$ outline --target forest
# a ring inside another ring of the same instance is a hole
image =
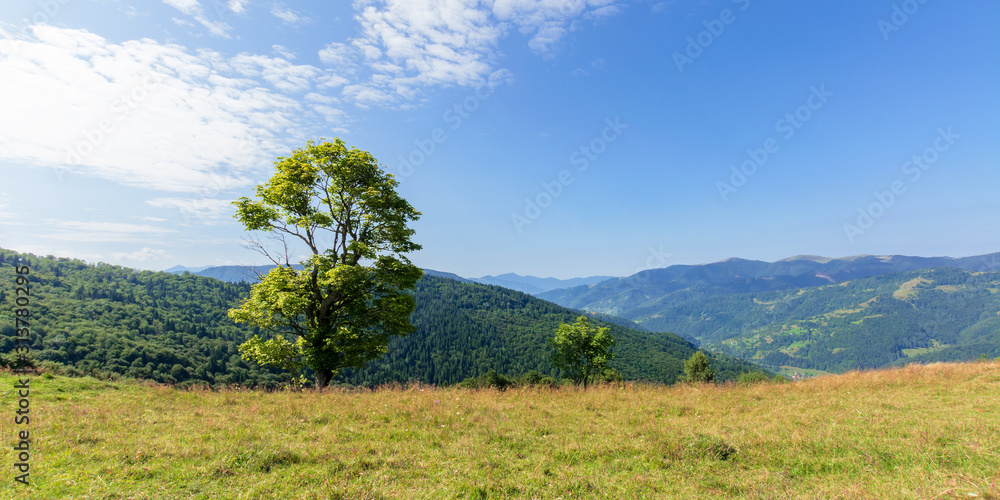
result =
[[[102,377],[128,377],[178,385],[278,387],[288,383],[287,373],[262,367],[242,359],[237,347],[253,335],[267,332],[234,323],[225,313],[249,295],[250,285],[188,274],[143,271],[117,266],[49,256],[44,257],[0,250],[0,350],[9,364],[15,337],[13,310],[14,263],[21,257],[30,262],[31,318],[31,352],[35,364],[70,375],[87,374]],[[361,370],[344,370],[336,380],[342,384],[365,386],[416,381],[431,384],[452,384],[493,371],[516,377],[532,370],[555,376],[548,340],[561,322],[572,322],[580,313],[513,290],[425,275],[414,290],[417,306],[411,320],[418,330],[409,336],[393,338],[387,354]],[[612,366],[626,379],[673,383],[683,373],[683,363],[698,349],[694,344],[672,333],[653,333],[605,321],[598,316],[595,324],[609,327],[617,342]],[[733,379],[758,367],[732,357],[710,354],[719,380]]]
[[[661,310],[658,316],[644,322],[646,326],[684,332],[686,337],[701,342],[708,348],[773,367],[788,366],[836,372],[918,362],[975,360],[983,356],[993,358],[1000,355],[1000,273],[974,272],[951,268],[934,268],[870,277],[829,285],[791,290],[734,294],[693,301]]]

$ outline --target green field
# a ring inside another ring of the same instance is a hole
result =
[[[25,488],[13,482],[14,377],[2,374],[6,472],[0,498],[142,499],[147,498],[714,498],[1000,498],[1000,362],[918,366],[820,377],[801,382],[747,386],[665,386],[637,384],[599,387],[589,390],[520,388],[504,392],[412,386],[353,392],[182,391],[160,386],[83,379],[34,377],[31,382],[31,487]]]
[[[783,365],[777,371],[778,374],[789,378],[807,378],[828,375],[830,373],[821,370],[800,368],[796,367]]]

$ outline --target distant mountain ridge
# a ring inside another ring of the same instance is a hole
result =
[[[181,274],[186,271],[192,274],[203,270],[212,266],[188,267],[180,265],[176,265],[163,271],[164,272],[175,274]]]
[[[984,255],[960,258],[942,257],[917,257],[894,255],[879,256],[865,255],[840,258],[830,258],[814,256],[798,256],[773,262],[768,262],[733,258],[714,263],[698,265],[677,265],[659,269],[646,270],[628,277],[609,280],[592,286],[582,286],[540,293],[538,297],[567,307],[615,315],[644,324],[641,318],[656,315],[660,311],[692,301],[728,294],[772,291],[817,286],[885,274],[938,267],[953,267],[969,271],[1000,270],[1000,252]]]
[[[552,290],[571,287],[592,285],[613,278],[609,276],[595,276],[580,278],[564,279],[550,278],[540,278],[532,276],[522,276],[512,273],[508,273],[496,276],[485,276],[478,278],[465,278],[453,273],[428,269],[423,270],[428,275],[451,279],[462,282],[473,282],[483,284],[494,285],[534,295]],[[255,266],[242,266],[236,265],[218,266],[187,267],[178,265],[163,271],[175,274],[181,274],[185,271],[195,275],[210,277],[233,283],[244,282],[253,283],[257,281],[257,275],[269,272],[273,265]],[[302,269],[301,265],[295,265],[295,269]]]
[[[610,276],[594,276],[568,279],[546,278],[541,278],[533,276],[523,276],[512,273],[507,273],[495,276],[489,275],[477,278],[468,279],[478,283],[495,285],[535,295],[558,289],[593,285],[614,278]]]
[[[869,369],[910,362],[969,361],[985,354],[989,359],[1000,355],[1000,273],[965,271],[950,266],[880,275],[821,286],[777,291],[722,295],[689,302],[659,311],[657,315],[640,318],[640,322],[649,328],[683,332],[710,349],[776,368],[783,366],[839,372],[860,368]]]

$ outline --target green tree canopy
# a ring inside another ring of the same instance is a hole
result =
[[[614,344],[614,340],[608,333],[609,328],[590,326],[587,317],[580,315],[573,325],[564,323],[559,325],[551,342],[555,349],[553,356],[554,365],[568,373],[576,385],[582,384],[585,390],[590,379],[601,375],[607,364],[614,357],[610,350]]]
[[[408,320],[415,307],[414,298],[405,291],[413,288],[423,272],[403,255],[421,248],[410,240],[414,232],[407,225],[421,214],[396,193],[397,181],[381,169],[373,155],[355,148],[347,149],[339,138],[332,142],[312,143],[276,160],[274,174],[267,182],[256,187],[256,198],[238,198],[235,217],[250,231],[266,231],[281,248],[276,254],[257,239],[251,244],[278,265],[252,287],[250,297],[229,313],[231,319],[295,337],[294,343],[278,335],[266,341],[256,336],[239,349],[247,359],[295,371],[303,365],[315,371],[317,388],[325,387],[340,368],[361,366],[385,353],[390,335],[407,335],[415,329]],[[304,245],[308,252],[299,271],[292,263],[289,248],[293,244]]]
[[[714,381],[715,377],[715,371],[710,367],[709,360],[703,351],[698,350],[694,353],[691,358],[686,361],[684,367],[685,374],[682,381],[694,383],[706,383]]]

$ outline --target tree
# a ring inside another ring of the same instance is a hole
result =
[[[710,367],[708,357],[701,350],[697,351],[685,362],[684,369],[685,374],[681,381],[692,383],[706,383],[714,381],[715,375],[715,371]]]
[[[346,367],[361,367],[385,353],[391,335],[407,335],[415,330],[408,319],[416,306],[413,296],[405,291],[414,288],[422,273],[404,254],[422,248],[410,240],[414,232],[406,225],[421,214],[395,192],[398,182],[381,168],[370,153],[353,148],[348,150],[340,139],[316,144],[310,140],[306,146],[276,160],[274,175],[265,183],[257,186],[255,199],[243,197],[234,202],[237,219],[250,231],[264,231],[281,246],[279,252],[270,251],[260,240],[251,240],[251,245],[277,265],[251,287],[250,296],[228,314],[235,321],[254,325],[273,332],[291,334],[293,342],[280,335],[266,341],[256,336],[239,348],[245,359],[296,371],[303,366],[315,371],[317,388],[326,387],[337,372]],[[304,244],[308,252],[298,267],[291,263],[290,242]]]
[[[570,325],[565,323],[558,325],[555,336],[550,342],[555,348],[553,356],[553,363],[559,368],[567,372],[577,385],[582,383],[585,390],[591,377],[599,376],[613,356],[610,350],[614,344],[614,340],[608,333],[609,328],[590,326],[587,316],[579,316],[574,324]]]

